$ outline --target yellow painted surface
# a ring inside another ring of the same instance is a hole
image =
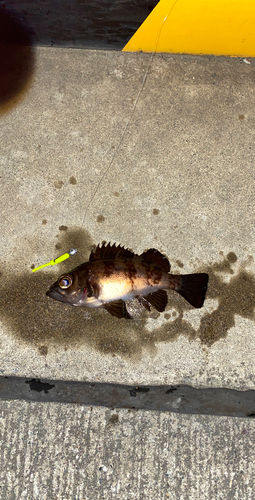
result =
[[[176,53],[207,54],[251,57],[255,57],[255,0],[161,0],[123,49],[125,51],[165,52]]]

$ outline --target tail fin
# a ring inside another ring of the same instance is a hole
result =
[[[196,274],[181,275],[180,284],[175,290],[181,295],[193,306],[197,308],[201,308],[204,302],[207,289],[207,285],[209,277],[207,273],[198,273]]]

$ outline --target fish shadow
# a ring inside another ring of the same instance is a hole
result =
[[[180,296],[169,292],[169,301],[164,316],[164,324],[148,330],[148,318],[160,317],[158,313],[152,310],[150,314],[136,301],[132,301],[129,305],[134,320],[120,319],[111,316],[103,309],[74,308],[47,298],[45,294],[49,287],[62,272],[66,272],[88,258],[94,242],[85,230],[77,229],[60,233],[58,241],[63,252],[68,251],[73,245],[83,249],[82,261],[79,253],[71,260],[66,261],[55,268],[50,268],[33,273],[29,270],[18,275],[2,273],[3,288],[0,304],[0,317],[5,332],[18,340],[21,345],[34,347],[44,356],[51,350],[59,349],[88,348],[98,352],[113,356],[118,355],[129,359],[138,360],[145,351],[153,356],[157,350],[156,345],[161,342],[173,342],[181,335],[187,336],[189,340],[200,339],[201,343],[210,346],[219,340],[227,336],[229,329],[235,326],[235,314],[254,321],[255,295],[255,276],[246,270],[247,262],[239,264],[239,270],[235,275],[232,266],[238,260],[232,251],[219,262],[202,266],[195,270],[209,273],[209,284],[206,298],[218,300],[218,306],[211,312],[205,311],[196,330],[185,317],[185,313],[194,309]],[[226,281],[224,275],[231,279]]]

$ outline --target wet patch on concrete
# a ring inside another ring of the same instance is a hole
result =
[[[176,265],[177,263],[178,267],[183,268],[184,266],[184,265],[180,260],[176,260]]]
[[[44,394],[48,394],[50,390],[54,388],[55,386],[54,384],[44,383],[39,380],[39,379],[33,379],[25,382],[27,383],[25,384],[29,384],[30,390],[31,391],[35,391],[39,393],[44,392]]]
[[[40,351],[38,352],[42,355],[46,356],[48,353],[48,347],[44,345],[41,345],[38,350]]]
[[[62,180],[58,180],[54,182],[54,186],[56,189],[60,189],[64,186],[64,182]]]
[[[234,252],[229,252],[227,255],[227,261],[230,263],[235,263],[237,261],[237,257]]]
[[[230,265],[238,260],[232,251],[220,263],[216,263],[203,269],[209,273],[210,277],[210,284],[207,296],[208,298],[217,299],[219,302],[217,309],[210,314],[208,313],[203,316],[199,330],[199,337],[203,343],[209,346],[221,338],[226,337],[229,329],[235,326],[235,314],[254,321],[255,317],[254,311],[255,305],[255,276],[245,269],[246,261],[239,266],[239,272],[230,278],[229,282],[223,281],[219,273],[233,274],[234,272]]]
[[[69,179],[69,183],[72,185],[76,185],[77,183],[77,181],[75,177],[73,176],[72,175]]]
[[[109,425],[114,425],[118,423],[119,422],[119,418],[117,413],[113,413],[115,414],[112,414],[108,421]]]
[[[153,310],[149,313],[135,300],[128,302],[127,307],[134,320],[119,319],[111,316],[104,309],[75,308],[55,301],[45,296],[46,292],[61,274],[69,271],[78,265],[88,260],[91,250],[95,244],[87,231],[79,228],[68,229],[60,232],[58,236],[59,245],[64,253],[72,247],[78,248],[77,254],[60,265],[33,273],[29,271],[23,274],[6,275],[2,290],[2,298],[0,306],[0,316],[5,332],[17,338],[21,344],[29,345],[37,349],[42,356],[54,349],[87,348],[110,356],[119,355],[131,361],[139,362],[144,351],[153,356],[157,351],[156,345],[161,342],[173,342],[181,335],[186,335],[189,340],[199,338],[206,347],[227,336],[229,329],[235,325],[235,314],[254,321],[255,297],[255,276],[247,271],[246,267],[249,262],[239,263],[234,253],[230,252],[218,262],[201,266],[193,271],[209,272],[209,285],[206,298],[216,300],[217,306],[212,312],[205,311],[197,328],[193,327],[184,314],[194,309],[183,298],[174,292],[169,292],[169,301],[165,313],[159,314]],[[152,326],[148,327],[148,320]],[[234,262],[235,272],[232,267]]]
[[[100,223],[104,222],[105,218],[103,215],[98,215],[97,218],[97,222]]]

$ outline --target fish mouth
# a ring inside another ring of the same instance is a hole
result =
[[[47,296],[53,299],[61,302],[66,303],[66,298],[58,291],[53,288],[51,288],[46,292],[46,296]]]

